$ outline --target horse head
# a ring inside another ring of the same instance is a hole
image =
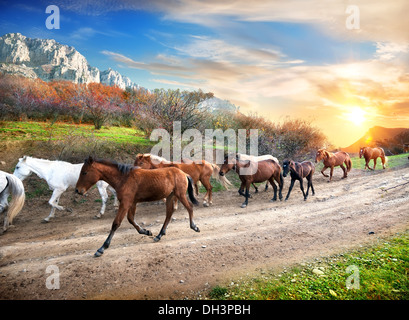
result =
[[[291,170],[289,169],[294,169],[294,167],[295,165],[293,160],[284,160],[283,165],[283,177],[286,177],[288,173]]]
[[[26,178],[32,173],[32,171],[26,162],[27,158],[27,156],[22,157],[24,158],[20,158],[18,163],[17,164],[13,173],[13,175],[17,176],[19,179],[23,181]]]
[[[363,158],[361,157],[363,156],[365,151],[365,147],[360,147],[359,158]]]
[[[94,165],[95,161],[94,160],[90,155],[89,158],[84,161],[84,164],[81,169],[77,183],[76,182],[75,192],[81,195],[85,194],[93,185],[101,179],[101,175],[97,170]]]
[[[233,171],[236,167],[237,160],[237,156],[235,157],[231,157],[233,156],[226,155],[223,163],[220,168],[219,173],[220,176],[223,176],[228,172],[233,169]]]
[[[326,159],[329,158],[329,152],[324,149],[319,149],[316,154],[315,162],[317,163],[321,161],[322,159]]]

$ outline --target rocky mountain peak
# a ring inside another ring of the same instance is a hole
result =
[[[77,51],[74,47],[61,44],[52,39],[37,39],[29,38],[19,33],[10,33],[0,37],[0,71],[13,74],[17,74],[32,78],[39,78],[45,81],[58,80],[68,80],[77,83],[88,83],[95,82],[110,85],[116,85],[123,89],[129,87],[133,88],[140,87],[128,78],[123,76],[118,72],[111,69],[101,72],[98,68],[90,66],[85,57]]]

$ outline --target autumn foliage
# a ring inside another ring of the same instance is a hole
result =
[[[187,129],[194,128],[204,133],[206,129],[236,130],[245,128],[250,138],[251,129],[258,129],[258,138],[259,154],[273,154],[280,158],[305,156],[313,150],[323,146],[327,138],[316,128],[306,121],[297,119],[288,119],[280,123],[276,123],[256,114],[245,115],[237,110],[211,110],[201,107],[200,102],[213,97],[213,93],[206,93],[200,90],[194,91],[188,91],[156,89],[152,92],[145,89],[131,90],[123,90],[117,87],[104,85],[99,83],[81,84],[76,84],[69,81],[57,81],[45,82],[39,79],[34,80],[19,76],[0,74],[0,120],[13,120],[64,121],[74,123],[92,123],[98,130],[104,125],[111,125],[133,127],[145,133],[148,138],[155,128],[164,128],[172,135],[174,121],[180,121],[182,132]]]

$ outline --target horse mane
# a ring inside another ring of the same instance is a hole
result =
[[[117,168],[120,172],[122,174],[127,174],[135,167],[131,164],[127,164],[119,163],[117,161],[104,159],[94,159],[95,162],[99,163],[113,167]],[[87,158],[86,163],[88,160]]]

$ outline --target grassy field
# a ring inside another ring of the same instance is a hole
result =
[[[406,163],[408,162],[408,158],[409,154],[405,152],[405,154],[394,155],[392,156],[388,156],[387,159],[386,167],[392,168]],[[355,158],[351,158],[352,164],[352,168],[359,169],[364,169],[365,165],[365,160],[364,158],[354,157]],[[377,159],[377,164],[375,170],[381,170],[383,169],[382,164],[382,162],[380,158]],[[370,160],[369,165],[372,169],[373,167],[373,160]]]
[[[148,139],[144,138],[143,134],[132,128],[118,127],[103,127],[99,130],[95,130],[93,125],[82,124],[80,125],[64,123],[31,122],[30,122],[1,121],[0,124],[0,140],[4,141],[23,140],[27,140],[44,141],[51,140],[53,141],[67,139],[67,137],[73,136],[94,137],[98,139],[107,140],[119,143],[129,143],[143,145],[147,145],[152,144]]]
[[[316,258],[314,262],[298,264],[279,273],[267,271],[249,278],[233,279],[228,286],[216,286],[210,292],[208,298],[223,300],[364,300],[409,300],[409,230],[388,239],[379,240],[377,245],[342,254],[321,258]]]

